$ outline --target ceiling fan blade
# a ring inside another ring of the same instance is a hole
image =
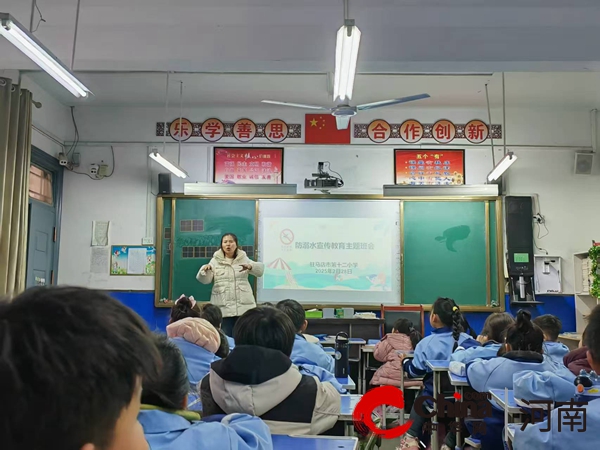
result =
[[[350,121],[350,116],[336,116],[336,121],[337,129],[340,130],[347,129],[349,125]]]
[[[262,100],[262,103],[277,105],[282,106],[294,107],[314,110],[327,111],[331,111],[331,109],[326,107],[311,105],[302,104],[286,102],[267,100]]]
[[[425,93],[426,94],[422,94],[411,96],[395,99],[387,100],[376,102],[360,105],[355,108],[358,110],[366,110],[399,104],[423,99],[430,98],[430,95]]]

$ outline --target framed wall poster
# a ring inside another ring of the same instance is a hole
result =
[[[111,250],[110,275],[121,276],[152,276],[155,274],[156,250],[154,246],[122,245],[112,245]]]
[[[395,184],[400,185],[464,185],[466,176],[465,171],[465,165],[464,150],[450,150],[440,149],[436,150],[420,149],[394,149],[394,158]]]
[[[213,150],[213,182],[225,184],[283,184],[283,166],[284,148],[245,148],[237,147],[233,148],[223,147],[215,147]]]

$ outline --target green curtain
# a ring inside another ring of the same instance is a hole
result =
[[[31,137],[32,93],[13,84],[10,79],[0,78],[0,296],[18,294],[25,289],[27,247],[29,171],[31,156]]]

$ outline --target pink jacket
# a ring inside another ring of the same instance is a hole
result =
[[[401,380],[403,376],[403,371],[400,358],[397,351],[413,351],[412,345],[409,336],[401,333],[389,333],[375,346],[374,353],[374,357],[379,361],[385,363],[375,373],[371,381],[371,385],[382,385],[401,386]],[[405,379],[404,386],[414,386],[422,383],[419,381]]]

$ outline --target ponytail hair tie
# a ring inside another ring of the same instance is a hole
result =
[[[454,306],[452,309],[453,312],[455,312],[459,310],[458,306]]]
[[[190,300],[191,304],[191,308],[194,308],[196,304],[196,302],[193,296],[189,296],[191,297],[187,297]],[[185,294],[183,294],[175,301],[175,305],[176,304],[181,300],[185,298],[186,298]]]

